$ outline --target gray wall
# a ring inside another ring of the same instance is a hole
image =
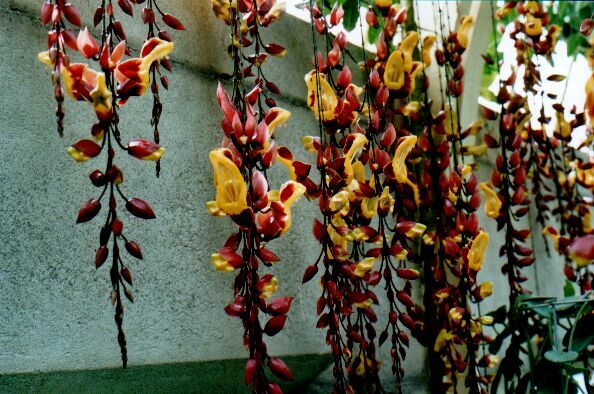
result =
[[[104,165],[102,159],[76,165],[65,152],[68,145],[87,135],[93,115],[87,105],[67,100],[66,135],[61,140],[55,132],[52,91],[48,72],[36,59],[36,53],[44,49],[46,29],[37,21],[38,0],[3,0],[0,4],[0,151],[2,162],[0,169],[0,311],[0,373],[112,367],[120,365],[112,307],[107,299],[110,287],[107,267],[95,271],[93,259],[98,240],[98,221],[75,226],[75,217],[81,203],[96,192],[87,177],[89,172]],[[129,195],[146,199],[155,210],[158,220],[147,222],[125,216],[126,232],[143,247],[144,261],[130,261],[135,281],[136,304],[127,307],[124,321],[131,365],[244,357],[239,322],[225,316],[222,307],[231,300],[233,274],[217,273],[211,266],[209,255],[224,242],[231,228],[227,219],[212,218],[204,209],[205,202],[214,198],[211,169],[206,158],[209,150],[221,143],[220,114],[215,98],[216,72],[229,72],[229,62],[225,52],[228,29],[212,16],[207,1],[179,0],[167,5],[187,26],[189,31],[176,35],[177,46],[173,56],[175,72],[170,77],[170,91],[163,93],[162,142],[166,149],[161,178],[155,179],[153,165],[120,155],[116,160],[125,173],[124,187]],[[293,227],[283,240],[270,245],[284,260],[271,269],[280,280],[279,293],[296,297],[285,330],[268,341],[272,354],[295,354],[327,352],[322,331],[315,329],[315,301],[320,292],[317,283],[300,284],[304,268],[315,260],[318,247],[309,235],[316,205],[303,199],[295,207]],[[290,49],[285,59],[272,59],[271,77],[286,95],[278,104],[294,113],[288,126],[277,131],[279,142],[287,145],[302,159],[309,158],[301,148],[300,137],[317,132],[313,116],[304,105],[305,88],[302,76],[308,71],[311,55],[308,25],[287,15],[270,29],[276,40]],[[485,302],[484,310],[490,310],[506,301],[507,282],[500,272],[501,260],[497,255],[494,222],[483,217],[481,223],[493,236],[481,277],[494,281],[497,296]],[[151,98],[147,96],[126,105],[122,111],[122,128],[125,139],[152,135],[149,124]],[[405,367],[412,378],[424,375],[424,350],[413,342]],[[544,257],[539,246],[537,264],[541,279],[561,275],[560,263]],[[143,28],[136,22],[128,32],[131,44],[138,49]],[[79,1],[82,15],[92,15],[95,1]],[[282,167],[271,175],[277,186],[287,175]],[[480,164],[481,179],[487,179],[491,167],[488,161]],[[544,294],[559,294],[561,281],[552,288],[540,287]],[[386,353],[381,356],[387,367],[390,356]]]

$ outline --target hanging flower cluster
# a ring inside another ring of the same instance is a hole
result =
[[[397,27],[406,20],[406,9],[379,2],[375,11],[382,15],[385,28],[377,42],[377,55],[375,59],[364,59],[366,85],[364,90],[351,83],[352,73],[345,63],[346,35],[342,31],[333,38],[327,31],[341,22],[343,11],[337,4],[327,18],[314,4],[310,5],[312,28],[324,37],[327,45],[326,57],[320,54],[314,44],[313,70],[305,76],[308,89],[308,104],[319,121],[320,136],[304,138],[305,148],[316,155],[317,168],[320,174],[320,184],[307,189],[310,197],[318,197],[323,220],[314,222],[314,235],[322,245],[320,257],[305,273],[304,282],[313,278],[322,265],[321,281],[323,293],[318,302],[319,327],[327,330],[327,341],[334,357],[335,392],[344,392],[360,385],[379,389],[378,368],[374,339],[378,336],[374,324],[377,319],[372,307],[379,302],[373,287],[384,279],[389,308],[388,325],[379,335],[379,345],[391,337],[392,372],[396,375],[400,392],[400,380],[404,372],[401,366],[409,341],[405,327],[417,336],[422,329],[423,309],[412,301],[410,281],[419,278],[419,270],[406,267],[405,260],[414,258],[414,241],[423,235],[426,226],[412,219],[419,202],[419,190],[406,162],[418,139],[399,124],[407,122],[418,112],[418,103],[405,102],[415,89],[415,78],[423,66],[421,61],[412,61],[419,35],[412,31],[394,50],[393,43]],[[406,280],[404,287],[397,287],[396,278]],[[358,98],[364,92],[364,102]]]
[[[265,173],[277,160],[290,155],[288,149],[276,147],[275,130],[290,117],[289,111],[275,106],[274,98],[266,96],[269,92],[278,93],[278,87],[264,77],[262,66],[269,56],[282,56],[286,51],[277,43],[263,44],[260,28],[267,26],[279,17],[284,10],[282,3],[246,0],[237,2],[211,2],[216,16],[231,26],[232,40],[229,51],[234,63],[233,90],[231,97],[220,83],[217,89],[217,99],[223,114],[221,125],[224,134],[221,147],[211,151],[209,156],[213,169],[217,198],[206,205],[213,216],[229,216],[237,228],[220,249],[212,255],[212,263],[217,271],[236,273],[234,284],[234,301],[225,307],[226,314],[241,319],[244,328],[243,343],[250,354],[245,367],[245,384],[251,386],[253,393],[282,393],[281,388],[266,375],[266,366],[275,375],[284,380],[292,380],[292,373],[282,360],[268,354],[264,336],[274,336],[283,329],[293,297],[274,297],[277,287],[277,278],[270,274],[261,274],[260,264],[270,266],[281,260],[267,245],[284,234],[291,228],[291,210],[293,203],[305,193],[306,187],[293,180],[286,181],[278,190],[271,190]],[[268,316],[264,327],[260,322],[261,315]],[[249,86],[250,77],[254,77],[253,86]],[[253,48],[253,54],[245,53]]]
[[[472,16],[461,17],[459,30],[443,37],[435,54],[441,79],[444,74],[447,82],[445,95],[442,88],[442,110],[433,116],[430,103],[426,94],[421,113],[422,134],[418,145],[424,154],[422,182],[422,206],[431,218],[431,227],[424,239],[422,254],[425,261],[426,306],[427,314],[424,339],[429,349],[432,385],[443,390],[467,390],[474,393],[486,392],[491,378],[486,369],[497,363],[496,357],[486,354],[484,350],[479,355],[479,347],[492,340],[482,333],[482,325],[491,323],[492,319],[486,316],[477,316],[472,307],[492,294],[492,282],[477,283],[477,274],[481,269],[489,239],[488,234],[480,229],[476,211],[480,205],[479,183],[471,165],[460,163],[464,156],[482,156],[486,149],[485,144],[465,145],[466,140],[477,135],[482,128],[482,121],[475,121],[465,129],[461,128],[458,119],[459,106],[458,98],[463,92],[463,75],[462,57],[468,44],[468,35],[473,22]],[[440,28],[445,32],[444,28],[440,9]]]
[[[417,220],[417,211],[421,203],[419,189],[413,164],[418,162],[417,138],[413,133],[413,124],[420,119],[420,103],[411,99],[417,87],[416,83],[420,73],[431,61],[430,52],[435,36],[424,37],[420,60],[414,59],[414,52],[419,42],[419,35],[415,30],[407,32],[404,25],[408,18],[408,8],[384,2],[376,2],[376,7],[367,11],[366,19],[374,27],[383,26],[376,42],[376,57],[365,61],[365,69],[367,73],[366,100],[368,105],[369,121],[366,130],[370,143],[369,151],[362,159],[369,167],[377,201],[390,195],[391,212],[377,212],[378,232],[381,236],[381,246],[370,249],[368,253],[376,255],[382,260],[378,271],[382,273],[389,307],[388,324],[379,337],[379,345],[390,338],[392,363],[392,372],[396,376],[398,392],[402,390],[400,385],[404,372],[402,365],[410,341],[404,327],[419,339],[424,328],[424,309],[412,300],[412,281],[420,278],[419,270],[407,266],[407,262],[418,263],[416,252],[418,241],[424,234],[426,226]],[[404,37],[394,46],[394,42],[398,31]],[[422,91],[427,86],[423,82]],[[398,283],[398,279],[405,284]]]
[[[96,41],[88,28],[80,30],[77,37],[66,25],[66,20],[76,27],[81,27],[81,17],[74,5],[63,0],[49,0],[42,6],[41,21],[52,26],[48,36],[48,50],[39,54],[38,59],[53,69],[52,78],[57,105],[58,129],[62,135],[64,89],[72,99],[89,103],[97,118],[91,129],[91,139],[81,139],[68,148],[69,155],[77,162],[84,162],[99,156],[105,149],[107,162],[104,170],[96,169],[89,176],[92,184],[100,190],[99,195],[86,201],[78,212],[77,223],[89,222],[100,213],[103,201],[107,200],[107,215],[100,231],[99,244],[95,257],[95,264],[98,269],[105,263],[111,253],[110,277],[112,286],[111,300],[115,307],[115,319],[117,326],[123,366],[127,365],[126,342],[122,326],[124,309],[122,301],[122,292],[132,303],[132,273],[121,256],[121,244],[133,258],[142,259],[142,253],[138,244],[125,236],[123,220],[118,215],[118,199],[122,200],[128,212],[141,219],[154,219],[155,215],[151,207],[143,199],[127,197],[122,188],[123,172],[114,164],[117,148],[140,160],[159,161],[165,150],[155,142],[143,139],[132,139],[124,146],[119,125],[120,108],[132,97],[144,94],[151,84],[149,77],[151,70],[157,68],[159,62],[166,62],[174,46],[168,34],[161,38],[154,37],[146,40],[138,57],[125,58],[130,52],[125,43],[126,36],[122,23],[115,17],[120,10],[132,17],[134,7],[126,0],[119,0],[116,8],[110,0],[101,2],[94,15],[94,26],[101,24],[100,42]],[[175,29],[183,29],[183,25],[171,14],[162,14],[162,22]],[[66,46],[88,59],[89,63],[72,63],[66,51]],[[90,62],[95,62],[100,72],[93,69]],[[156,0],[151,0],[150,4],[156,4]]]

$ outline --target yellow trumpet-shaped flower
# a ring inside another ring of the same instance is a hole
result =
[[[459,45],[463,48],[467,48],[469,43],[469,33],[474,21],[473,16],[464,16],[461,21],[461,23],[457,33],[457,38]]]
[[[349,200],[349,192],[346,190],[342,190],[330,198],[329,205],[330,210],[338,213],[343,216],[346,216],[349,212],[350,207]]]
[[[368,141],[366,136],[360,133],[356,133],[353,141],[349,149],[345,155],[345,167],[344,171],[346,175],[346,184],[349,185],[353,181],[355,174],[353,167],[353,161],[359,154]]]
[[[319,137],[310,136],[306,136],[302,138],[302,143],[305,150],[310,153],[317,153],[317,151],[314,144],[316,141],[319,141]]]
[[[90,93],[92,100],[92,104],[95,111],[99,117],[103,119],[111,113],[112,107],[112,93],[108,88],[106,84],[106,79],[105,74],[101,72],[97,74],[96,86]]]
[[[477,272],[481,269],[486,252],[489,241],[489,237],[488,233],[481,231],[475,238],[471,246],[467,256],[470,269],[471,269]]]
[[[273,119],[267,124],[268,130],[271,136],[274,135],[274,132],[277,127],[282,125],[291,117],[291,112],[287,110],[277,107],[275,107],[270,109],[266,118],[272,117]]]
[[[217,207],[222,211],[230,215],[237,215],[247,208],[247,186],[239,169],[232,160],[225,155],[226,149],[222,149],[211,150],[209,156],[214,172],[214,181],[217,189],[216,200]]]
[[[278,286],[277,285],[277,279],[274,275],[269,281],[262,286],[260,294],[261,297],[266,299],[272,297],[276,291]]]
[[[372,219],[377,213],[378,199],[377,197],[373,197],[371,198],[363,198],[362,202],[361,203],[361,211],[363,216],[368,219]]]
[[[437,352],[441,351],[447,343],[449,341],[453,339],[453,334],[449,332],[445,329],[442,329],[439,333],[434,344],[434,351]]]
[[[359,262],[356,266],[355,271],[354,269],[354,274],[359,277],[363,277],[370,272],[373,268],[375,260],[376,259],[372,257],[368,257]]]
[[[215,253],[211,255],[211,259],[214,267],[217,271],[224,272],[229,272],[234,270],[234,267],[222,256],[218,253]]]
[[[497,194],[492,188],[490,184],[485,182],[481,182],[479,186],[485,195],[485,212],[487,216],[495,219],[499,216],[500,210],[502,206],[502,203]]]
[[[284,212],[286,216],[285,225],[283,226],[282,233],[284,233],[290,229],[292,222],[291,208],[294,203],[305,193],[306,187],[300,183],[290,180],[281,185],[279,192],[280,201],[284,204]]]
[[[326,76],[320,73],[316,75],[316,71],[312,69],[305,77],[308,93],[307,103],[309,108],[314,112],[316,118],[320,117],[324,121],[330,121],[336,119],[335,111],[338,105],[338,98],[330,84],[326,81]]]
[[[408,34],[401,43],[399,48],[403,55],[404,65],[404,70],[407,72],[411,72],[413,65],[413,52],[417,45],[419,37],[418,33],[416,31],[412,31],[408,33]]]
[[[416,223],[412,228],[405,233],[406,236],[410,238],[414,238],[419,237],[423,235],[426,229],[425,225],[421,223]]]
[[[356,302],[352,304],[358,308],[369,308],[373,303],[372,299],[368,298],[368,299],[362,302]]]
[[[431,57],[430,52],[436,40],[436,39],[435,35],[429,35],[423,38],[422,58],[425,67],[428,67],[431,63]]]
[[[413,190],[415,203],[419,206],[420,200],[418,186],[408,179],[408,170],[405,163],[408,155],[417,143],[417,136],[406,136],[401,139],[401,142],[396,149],[392,163],[395,179],[400,183],[404,183],[410,186]]]
[[[536,17],[531,14],[527,14],[526,16],[525,31],[527,35],[532,36],[540,36],[542,32],[542,21],[540,18]]]
[[[477,157],[483,156],[487,151],[488,150],[488,146],[484,143],[482,144],[471,146],[464,146],[464,154],[467,155],[471,155]]]
[[[387,211],[392,212],[395,204],[395,200],[394,199],[391,195],[388,186],[384,187],[378,201],[378,208],[383,211]]]
[[[482,283],[479,287],[479,296],[482,300],[492,295],[493,289],[493,283],[490,281],[489,281]]]
[[[384,82],[388,89],[393,90],[398,90],[404,86],[405,79],[404,66],[404,56],[402,51],[396,49],[389,57],[387,61],[386,66],[384,73]]]

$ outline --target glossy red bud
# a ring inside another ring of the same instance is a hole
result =
[[[126,203],[126,209],[135,216],[144,219],[152,219],[156,217],[152,209],[149,204],[142,200],[138,198],[131,198]]]
[[[103,245],[97,249],[95,258],[95,262],[96,268],[98,268],[103,265],[107,258],[109,253],[107,246]]]
[[[99,212],[101,208],[101,202],[96,199],[88,199],[83,205],[79,211],[76,223],[81,223],[89,221],[93,219]]]

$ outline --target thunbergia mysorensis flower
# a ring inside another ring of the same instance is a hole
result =
[[[431,385],[437,392],[453,391],[486,392],[491,378],[486,368],[492,366],[496,359],[485,352],[484,346],[491,339],[482,333],[482,325],[490,322],[487,317],[477,315],[474,306],[492,293],[491,282],[477,283],[477,274],[483,265],[489,235],[480,229],[476,211],[481,203],[477,178],[473,171],[473,166],[460,163],[465,155],[482,155],[484,148],[464,145],[465,139],[478,133],[482,127],[482,122],[476,121],[463,130],[458,120],[458,97],[462,94],[464,70],[461,64],[463,55],[468,44],[468,34],[473,22],[471,17],[461,17],[458,31],[446,35],[440,11],[440,29],[444,32],[436,50],[436,59],[440,76],[445,75],[447,91],[442,93],[441,111],[434,115],[426,93],[420,111],[421,122],[417,129],[422,128],[418,143],[423,154],[423,169],[421,186],[422,216],[430,226],[423,240],[421,252],[424,262],[425,295],[424,302],[426,310],[422,342],[428,347]],[[428,79],[423,75],[427,86]]]
[[[352,73],[344,61],[346,35],[342,32],[332,37],[327,30],[340,22],[344,11],[337,4],[326,18],[316,5],[310,4],[311,21],[315,30],[326,38],[331,49],[323,57],[314,45],[314,69],[305,76],[308,89],[308,104],[319,122],[320,136],[303,138],[306,150],[317,154],[316,164],[321,176],[320,186],[307,188],[318,195],[323,221],[316,220],[313,233],[323,246],[320,258],[306,270],[304,281],[312,280],[321,266],[323,295],[318,301],[319,327],[327,329],[327,341],[334,357],[335,392],[341,392],[360,387],[373,390],[382,390],[377,374],[381,364],[376,356],[376,315],[372,308],[379,301],[373,287],[385,279],[386,295],[390,304],[388,326],[380,333],[378,341],[380,345],[390,337],[393,372],[397,379],[399,392],[403,371],[401,363],[409,343],[405,327],[417,336],[421,329],[422,310],[411,298],[411,281],[419,277],[419,271],[405,266],[406,259],[414,259],[414,243],[424,234],[425,226],[415,220],[412,214],[419,201],[418,186],[407,162],[416,144],[416,137],[404,129],[394,127],[401,118],[414,118],[418,111],[418,103],[402,103],[398,102],[412,93],[422,62],[413,60],[412,55],[418,40],[417,32],[410,33],[398,46],[401,56],[387,64],[396,30],[406,19],[406,9],[394,5],[380,5],[387,26],[377,43],[377,57],[363,60],[367,85],[362,90],[351,83]],[[397,277],[406,282],[402,288],[397,286]],[[364,93],[364,102],[358,99],[360,91]]]
[[[62,108],[65,90],[72,99],[89,103],[98,118],[91,128],[91,139],[81,139],[68,147],[68,154],[78,162],[85,162],[106,152],[107,162],[104,171],[96,169],[89,176],[92,184],[101,190],[99,196],[86,201],[78,212],[77,223],[88,222],[100,213],[104,196],[108,201],[108,213],[100,231],[99,247],[95,256],[95,265],[97,269],[106,262],[110,254],[112,259],[110,274],[112,288],[111,300],[115,307],[115,317],[123,366],[126,367],[128,359],[123,324],[124,306],[122,300],[122,294],[133,303],[131,271],[124,262],[120,249],[122,244],[130,256],[140,259],[144,258],[140,246],[125,236],[123,220],[118,215],[118,199],[122,200],[126,209],[133,215],[142,219],[154,219],[155,214],[150,205],[140,198],[127,198],[121,186],[124,179],[123,173],[115,164],[116,148],[140,160],[159,161],[165,150],[155,142],[142,139],[132,139],[125,146],[119,126],[120,109],[130,97],[143,95],[148,90],[150,70],[156,67],[157,63],[168,64],[167,58],[174,46],[169,35],[163,32],[160,38],[150,38],[144,43],[138,58],[123,59],[129,52],[125,42],[125,32],[121,22],[115,18],[120,10],[132,17],[133,5],[127,0],[118,0],[119,11],[110,0],[101,1],[93,17],[95,27],[101,23],[101,38],[98,42],[86,26],[77,36],[70,29],[66,29],[63,16],[75,26],[81,26],[81,18],[74,5],[63,0],[49,0],[44,3],[41,13],[43,24],[51,23],[47,51],[38,55],[39,60],[51,67],[54,92],[57,103],[58,131],[62,134],[64,112]],[[93,63],[71,63],[64,44],[76,51]],[[176,30],[184,27],[171,14],[162,14],[163,22]],[[156,6],[158,0],[149,0],[148,7]],[[95,70],[91,64],[96,65],[99,71]]]
[[[280,93],[275,84],[264,77],[262,66],[269,56],[283,56],[285,52],[283,47],[276,43],[264,44],[260,31],[279,17],[283,10],[282,3],[246,0],[229,2],[212,0],[214,14],[231,27],[233,38],[228,50],[233,60],[232,91],[231,98],[221,83],[216,92],[218,103],[223,113],[221,124],[223,135],[221,147],[211,150],[209,157],[213,169],[216,192],[215,200],[207,203],[208,211],[215,216],[229,216],[237,229],[211,257],[214,268],[218,271],[235,273],[233,302],[225,307],[226,314],[241,319],[244,329],[243,342],[249,353],[245,368],[245,384],[251,386],[253,393],[281,393],[281,387],[267,376],[266,368],[281,380],[293,380],[292,373],[281,359],[269,355],[264,336],[274,336],[283,329],[293,297],[275,295],[280,281],[272,274],[262,274],[261,263],[268,267],[281,260],[268,246],[269,242],[279,238],[291,228],[291,207],[306,191],[306,187],[296,181],[306,170],[300,167],[291,171],[291,179],[281,185],[278,190],[271,190],[265,173],[278,159],[282,164],[292,160],[292,155],[286,147],[277,147],[275,138],[279,133],[278,128],[290,118],[290,112],[277,106],[270,93]],[[259,319],[264,315],[268,319],[263,327]]]

